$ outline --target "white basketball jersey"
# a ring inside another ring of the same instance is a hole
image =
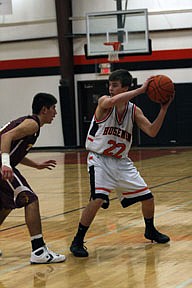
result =
[[[132,134],[134,118],[134,112],[135,106],[132,102],[128,102],[123,113],[119,116],[114,106],[109,112],[104,119],[98,121],[94,115],[89,129],[86,141],[86,149],[97,153],[112,157],[119,158],[123,158],[128,157],[128,153],[130,149],[132,142]]]

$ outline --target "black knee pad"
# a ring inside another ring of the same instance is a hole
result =
[[[101,207],[104,209],[107,209],[109,206],[109,199],[105,199],[107,200],[104,200],[104,202]]]
[[[104,201],[101,207],[104,209],[107,209],[108,208],[110,203],[109,200],[108,196],[104,194],[98,193],[97,194],[93,194],[95,195],[91,198],[94,200],[99,198],[104,200]]]
[[[38,199],[37,195],[29,191],[23,191],[19,193],[16,198],[15,201],[16,208],[19,208],[24,207],[37,200],[38,200]]]

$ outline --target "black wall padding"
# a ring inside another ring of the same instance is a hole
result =
[[[75,115],[75,106],[74,101],[70,95],[70,91],[68,86],[59,86],[60,101],[61,109],[61,113],[62,125],[64,141],[64,146],[69,147],[77,146],[76,145],[76,134]]]

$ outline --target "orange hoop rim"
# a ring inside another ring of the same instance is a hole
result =
[[[121,44],[121,42],[117,41],[115,42],[104,42],[103,44],[106,46],[113,46],[114,51],[119,51]]]

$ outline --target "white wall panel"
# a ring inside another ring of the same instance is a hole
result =
[[[2,60],[21,59],[32,58],[51,57],[55,57],[59,56],[58,44],[58,40],[57,39],[53,40],[32,41],[23,42],[5,43],[1,43],[0,54],[0,59]]]
[[[0,15],[4,15],[11,14],[12,12],[12,1],[10,0],[1,0],[0,5]]]
[[[57,36],[57,30],[56,23],[51,21],[50,23],[37,23],[33,22],[32,24],[18,24],[10,25],[6,26],[6,25],[1,26],[0,35],[0,41],[20,40],[31,39],[39,38],[52,37]]]
[[[116,9],[116,1],[112,0],[96,0],[98,1],[92,0],[72,0],[72,5],[73,15],[74,17],[79,16],[85,16],[86,13],[91,12],[98,12],[111,11],[115,11]]]
[[[0,16],[0,41],[14,40],[23,39],[38,38],[52,36],[56,36],[57,34],[56,20],[55,1],[53,0],[26,0],[28,1],[20,0],[12,0],[12,14],[8,15]]]
[[[12,15],[7,15],[3,17],[1,23],[17,23],[29,21],[41,20],[45,20],[56,17],[55,4],[55,0],[12,0]]]
[[[181,29],[180,31],[176,31],[158,32],[154,32],[150,33],[150,37],[152,40],[152,49],[155,50],[168,50],[192,48],[192,40],[191,33],[192,31],[188,30],[182,31]]]

